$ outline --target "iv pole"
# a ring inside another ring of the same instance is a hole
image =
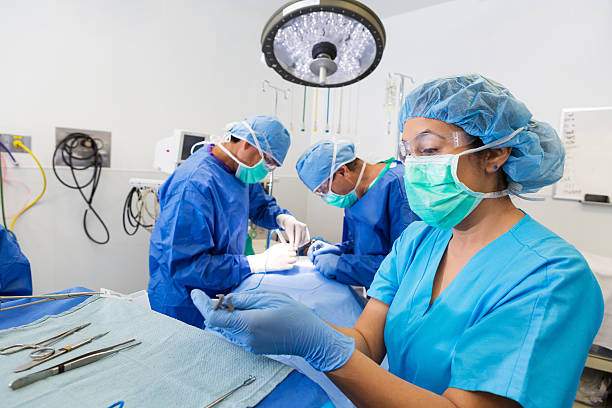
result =
[[[290,88],[281,88],[273,85],[267,80],[262,81],[262,92],[268,92],[267,88],[274,92],[274,117],[278,119],[278,99],[280,93],[286,101],[287,98],[291,90]],[[273,195],[274,179],[274,171],[270,172],[270,177],[268,187],[268,193],[271,197]],[[266,249],[270,248],[270,242],[271,238],[272,230],[268,230],[266,238]],[[290,113],[293,115],[293,112]]]
[[[409,80],[414,86],[415,82],[413,77],[400,73],[395,73],[391,74],[400,78],[398,101],[398,110],[400,109],[404,101],[405,93],[405,80]],[[396,154],[398,158],[400,154],[399,145],[402,139],[402,133],[398,128],[397,133],[397,140],[396,147],[397,151]],[[399,114],[399,110],[397,113]]]

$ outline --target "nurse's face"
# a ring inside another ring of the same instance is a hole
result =
[[[416,117],[405,121],[402,137],[402,147],[408,155],[427,156],[449,154],[457,154],[481,145],[480,139],[468,135],[461,127],[435,119]],[[512,148],[501,148],[499,149],[489,149],[477,153],[460,156],[458,164],[457,173],[459,180],[472,190],[485,193],[496,191],[505,188],[505,178],[500,168],[509,156]]]

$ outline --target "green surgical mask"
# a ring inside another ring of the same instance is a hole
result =
[[[404,163],[405,169],[404,180],[408,201],[412,210],[416,214],[428,225],[442,229],[449,229],[454,227],[467,217],[480,203],[484,198],[496,198],[511,194],[509,189],[501,191],[488,193],[475,192],[470,189],[457,178],[457,167],[460,156],[495,147],[509,140],[524,128],[520,128],[508,136],[487,145],[465,151],[459,154],[440,155],[434,156],[408,156]]]
[[[259,163],[254,166],[250,167],[238,162],[238,168],[235,175],[238,179],[244,183],[248,184],[252,184],[257,183],[264,179],[267,176],[268,172],[264,165],[264,160],[262,159]]]
[[[256,135],[247,122],[243,121],[242,123],[249,131],[253,137],[257,149],[261,156],[261,160],[253,166],[247,166],[239,160],[223,146],[221,144],[217,145],[231,158],[239,165],[235,173],[235,177],[242,182],[248,184],[252,184],[257,183],[264,179],[270,171],[264,159],[264,154],[260,146]]]
[[[358,200],[356,189],[359,184],[361,180],[366,166],[364,161],[359,177],[352,191],[345,195],[339,195],[333,192],[331,187],[332,185],[330,178],[330,188],[328,192],[322,197],[324,201],[328,204],[333,205],[340,208],[347,208],[353,206]]]

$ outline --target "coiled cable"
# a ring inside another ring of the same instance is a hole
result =
[[[137,187],[132,187],[128,194],[124,203],[123,214],[123,227],[125,232],[131,236],[135,234],[141,226],[150,232],[152,229],[159,214],[159,204],[156,197],[156,191],[148,189],[142,191]],[[147,198],[149,195],[153,195],[155,202],[155,206],[152,211],[147,204]],[[144,221],[144,214],[145,212],[152,221],[148,223]],[[135,205],[137,209],[133,209]]]
[[[110,233],[105,223],[92,204],[100,180],[102,167],[102,158],[97,143],[91,136],[78,132],[70,134],[58,143],[53,156],[52,167],[56,177],[63,185],[69,188],[78,190],[87,206],[83,215],[83,224],[84,232],[91,241],[98,244],[105,244],[109,242],[110,238]],[[94,238],[89,231],[87,224],[87,217],[90,211],[103,227],[105,234],[105,238],[101,240]],[[60,165],[64,165],[68,167],[72,176],[72,180],[74,184],[64,181],[59,175],[56,169],[56,160],[60,161]],[[77,172],[89,170],[91,169],[91,177],[84,183],[80,182],[77,176]],[[90,187],[88,195],[85,190],[85,188]]]

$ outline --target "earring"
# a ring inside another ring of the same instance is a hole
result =
[[[497,170],[498,168],[498,166],[496,165],[494,165],[494,169]]]

